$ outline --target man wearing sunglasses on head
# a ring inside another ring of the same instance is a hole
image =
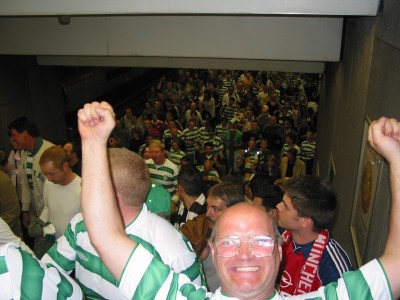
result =
[[[137,293],[145,291],[148,299],[241,299],[284,299],[275,291],[275,282],[279,269],[282,253],[278,235],[272,219],[261,209],[244,203],[235,205],[225,211],[217,222],[212,240],[210,243],[212,256],[221,282],[221,288],[214,294],[208,293],[203,289],[192,284],[185,275],[172,274],[171,270],[151,254],[139,243],[126,237],[115,203],[107,160],[106,142],[114,124],[114,114],[111,106],[105,102],[99,103],[86,104],[78,113],[78,121],[83,147],[83,167],[82,209],[91,240],[103,261],[116,279],[120,290],[130,299],[137,298]],[[312,293],[295,297],[292,299],[336,299],[345,297],[357,299],[391,299],[400,297],[400,282],[398,278],[398,270],[400,266],[400,174],[400,124],[394,119],[383,118],[372,123],[369,136],[370,144],[389,161],[392,196],[392,208],[389,233],[384,255],[363,266],[360,270],[346,273],[337,284],[331,284]],[[96,222],[101,217],[103,222]]]

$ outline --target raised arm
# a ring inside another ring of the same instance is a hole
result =
[[[84,106],[78,113],[78,126],[82,141],[82,211],[85,223],[92,243],[104,263],[114,276],[118,280],[130,255],[136,244],[126,236],[121,218],[116,204],[115,195],[111,179],[107,151],[107,144],[108,138],[115,125],[114,114],[112,107],[106,102],[93,102]]]
[[[368,139],[371,146],[386,159],[389,165],[389,172],[391,196],[391,210],[389,230],[388,236],[384,252],[380,260],[385,270],[393,292],[394,299],[400,298],[400,280],[398,279],[400,266],[400,185],[400,123],[395,119],[389,119],[382,116],[379,120],[372,122],[369,130]]]

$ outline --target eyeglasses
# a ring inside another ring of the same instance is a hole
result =
[[[242,242],[246,242],[252,255],[256,257],[269,257],[273,254],[275,241],[271,237],[262,235],[258,235],[256,236],[234,236],[220,237],[214,242],[218,256],[225,258],[230,258],[236,256],[239,252],[239,247]]]

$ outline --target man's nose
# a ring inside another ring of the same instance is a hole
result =
[[[242,259],[246,259],[252,256],[252,252],[250,248],[251,247],[248,241],[241,241],[238,247],[238,252],[237,254],[238,258]]]
[[[212,215],[212,209],[209,207],[207,207],[206,216],[211,217]]]

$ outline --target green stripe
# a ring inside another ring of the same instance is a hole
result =
[[[82,220],[77,223],[76,223],[75,227],[75,231],[74,235],[75,235],[74,239],[76,239],[76,235],[77,237],[79,233],[86,233],[87,231],[86,224],[85,226],[84,220]],[[72,229],[71,232],[72,234]]]
[[[61,281],[60,282],[57,286],[58,288],[57,299],[60,300],[68,298],[72,296],[73,292],[73,288],[72,284],[68,281],[64,275],[60,274]],[[54,268],[56,269],[55,266]]]
[[[138,236],[130,234],[128,236],[132,241],[133,239],[136,243],[140,243],[145,249],[151,253],[154,257],[155,258],[164,263],[160,255],[156,250],[154,246],[148,242],[144,240]]]
[[[173,173],[174,175],[174,170],[166,166],[162,166],[156,170],[159,171],[163,171],[168,173],[172,175]]]
[[[337,293],[336,288],[337,290],[337,282],[332,282],[326,286],[324,290],[326,300],[327,299],[333,300],[338,299]],[[316,299],[320,299],[322,298],[318,298]]]
[[[4,274],[8,272],[7,264],[4,256],[1,256],[0,259],[0,274]]]
[[[154,164],[147,164],[147,167],[150,169],[154,169],[155,171],[156,168]]]
[[[159,261],[155,258],[153,258],[144,275],[141,279],[136,289],[132,299],[138,299],[142,300],[147,299],[151,300],[155,299],[158,292],[165,282],[168,277],[170,270],[168,266],[164,265]],[[175,296],[171,298],[176,298]]]
[[[61,253],[57,252],[57,243],[56,243],[49,249],[47,253],[63,270],[67,272],[72,270],[75,269],[75,261],[72,261],[68,259],[64,256]],[[50,266],[53,264],[48,264],[46,265]]]
[[[21,283],[21,299],[41,299],[42,297],[43,285],[43,281],[45,274],[44,268],[42,268],[37,260],[32,258],[32,255],[27,253],[23,251],[19,247],[20,256],[21,254],[23,268],[22,272]]]
[[[99,294],[97,293],[93,290],[84,285],[80,282],[78,278],[75,278],[75,280],[80,286],[84,292],[85,296],[85,299],[92,300],[103,299],[103,297]]]
[[[369,286],[362,273],[360,270],[344,273],[342,277],[345,283],[347,290],[348,295],[350,300],[367,299],[373,299]],[[333,300],[338,299],[337,290],[337,284],[338,283],[334,282],[329,284],[325,287],[325,295],[326,299]],[[319,297],[315,299],[320,299]]]
[[[199,270],[199,266],[196,259],[193,264],[184,271],[180,272],[183,274],[184,274],[192,281],[199,277],[200,273]]]
[[[105,280],[109,282],[114,285],[116,285],[116,281],[114,277],[101,260],[98,256],[92,254],[81,247],[77,246],[76,249],[77,254],[76,257],[76,261],[84,268],[90,272],[96,274]]]
[[[56,243],[49,249],[47,253],[61,268],[67,272],[75,269],[75,261],[73,261],[67,258],[57,251],[58,241],[56,241]],[[71,224],[69,223],[65,232],[64,231],[64,235],[70,247],[75,251],[76,247],[76,239],[77,237],[73,231],[72,232]],[[83,220],[79,222],[79,223],[83,223]]]
[[[162,180],[163,180],[163,176],[155,173],[150,173],[150,177],[155,179]]]
[[[356,270],[356,271],[344,273],[342,277],[345,282],[347,288],[348,287],[352,287],[348,289],[349,300],[350,299],[355,299],[353,300],[362,299],[373,299],[369,286],[362,273],[360,270]]]
[[[205,290],[202,288],[197,289],[192,285],[194,284],[186,283],[179,289],[183,296],[187,298],[194,299],[206,299]]]
[[[179,281],[178,274],[174,273],[173,276],[172,282],[171,282],[169,291],[167,296],[166,299],[176,299],[177,291],[178,293]]]

